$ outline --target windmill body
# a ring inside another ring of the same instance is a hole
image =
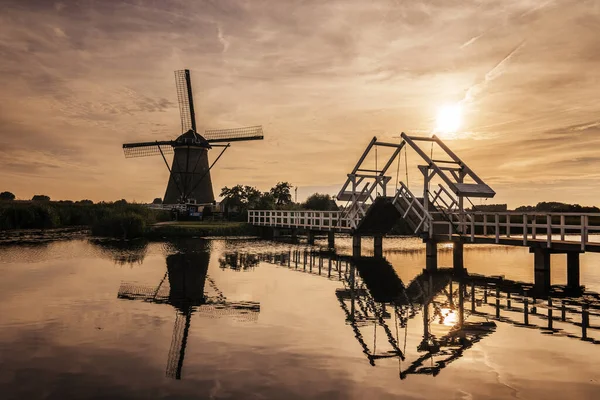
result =
[[[182,201],[182,191],[187,194],[186,201],[201,204],[209,204],[214,202],[214,194],[212,186],[208,156],[208,151],[211,147],[203,137],[190,130],[178,137],[173,146],[173,158],[170,175],[163,201],[166,204],[176,204]]]
[[[162,204],[184,204],[188,203],[209,205],[215,202],[210,173],[211,169],[232,142],[254,140],[263,140],[262,126],[253,126],[241,128],[206,130],[202,136],[197,132],[190,74],[189,70],[174,71],[181,119],[182,134],[174,140],[169,140],[129,143],[123,144],[124,155],[128,158],[161,155],[166,166],[169,171],[169,179]],[[220,153],[213,162],[209,165],[208,152],[215,147],[223,148]],[[170,165],[165,156],[173,153],[173,159]]]

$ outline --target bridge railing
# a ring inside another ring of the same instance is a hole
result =
[[[452,218],[453,223],[462,235],[469,237],[473,243],[477,236],[494,237],[497,244],[501,239],[514,237],[522,240],[525,247],[531,239],[536,241],[545,240],[547,248],[551,248],[553,243],[560,242],[575,242],[580,243],[582,252],[586,250],[586,246],[590,244],[600,245],[600,213],[577,213],[511,212],[469,212],[461,213],[457,211],[446,211]],[[447,225],[450,223],[443,221],[433,221],[434,225]],[[448,236],[452,236],[452,230],[448,230]]]
[[[342,217],[342,211],[319,211],[305,210],[301,211],[273,210],[248,210],[248,223],[253,225],[262,226],[279,227],[302,228],[325,231],[329,230],[344,231],[351,231],[351,226],[350,219]]]

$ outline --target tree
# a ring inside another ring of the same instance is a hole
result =
[[[269,192],[263,192],[257,202],[251,205],[250,209],[251,208],[259,210],[271,210],[275,209],[275,199],[273,195]]]
[[[89,205],[93,204],[93,201],[88,199],[84,199],[76,202],[78,204],[82,204]]]
[[[254,204],[259,200],[261,196],[261,192],[257,189],[248,185],[244,186],[238,184],[232,188],[224,187],[222,188],[220,196],[224,199],[229,207],[233,207],[246,208],[250,205]]]
[[[283,205],[291,203],[292,199],[290,191],[292,186],[289,182],[278,182],[274,187],[270,189],[270,193],[275,199],[277,205]]]
[[[329,211],[337,211],[338,207],[334,200],[332,196],[325,194],[314,193],[306,199],[303,205],[304,209],[314,210]]]
[[[155,198],[152,202],[152,204],[162,204],[162,199],[160,198]]]
[[[50,201],[50,197],[46,195],[35,195],[32,197],[32,201],[42,201],[46,202]]]
[[[2,200],[11,201],[15,199],[15,195],[13,193],[6,191],[0,193],[0,200]]]

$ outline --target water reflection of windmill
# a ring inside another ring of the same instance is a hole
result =
[[[189,69],[175,71],[175,76],[182,128],[183,133],[174,140],[168,140],[122,144],[124,152],[126,158],[161,155],[170,174],[163,202],[165,204],[191,203],[204,204],[214,203],[214,196],[210,174],[210,170],[229,146],[231,142],[238,141],[259,140],[263,139],[262,126],[255,126],[232,129],[224,129],[206,130],[202,136],[197,132],[190,74]],[[208,151],[213,147],[222,147],[223,149],[210,166],[208,162]],[[174,154],[171,167],[164,154]]]
[[[255,302],[229,302],[207,273],[210,256],[208,252],[187,252],[172,254],[167,257],[167,271],[156,287],[144,286],[132,283],[123,282],[119,289],[118,298],[132,300],[138,300],[161,304],[169,304],[176,308],[176,316],[166,370],[166,376],[181,380],[182,370],[192,314],[203,314],[212,317],[229,316],[244,321],[256,319],[260,310],[260,304]]]

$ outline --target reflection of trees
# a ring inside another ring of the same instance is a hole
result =
[[[231,252],[222,254],[224,255],[218,259],[219,263],[221,269],[227,269],[227,268],[238,271],[254,269],[259,263],[259,259],[258,255],[249,253]]]
[[[145,286],[133,283],[122,282],[118,294],[118,298],[130,300],[136,300],[160,304],[169,304],[175,308],[176,314],[171,343],[167,363],[166,376],[180,380],[191,322],[191,317],[193,313],[214,317],[227,316],[243,321],[256,319],[261,305],[255,302],[241,302],[229,301],[219,289],[213,279],[208,276],[208,270],[210,255],[205,241],[187,240],[176,243],[171,243],[169,248],[187,249],[187,251],[168,255],[166,259],[167,269],[162,279],[157,286]]]
[[[99,249],[101,254],[107,256],[119,265],[126,265],[141,264],[146,256],[148,244],[148,241],[144,240],[133,240],[129,241],[108,239],[90,239],[87,241]]]

